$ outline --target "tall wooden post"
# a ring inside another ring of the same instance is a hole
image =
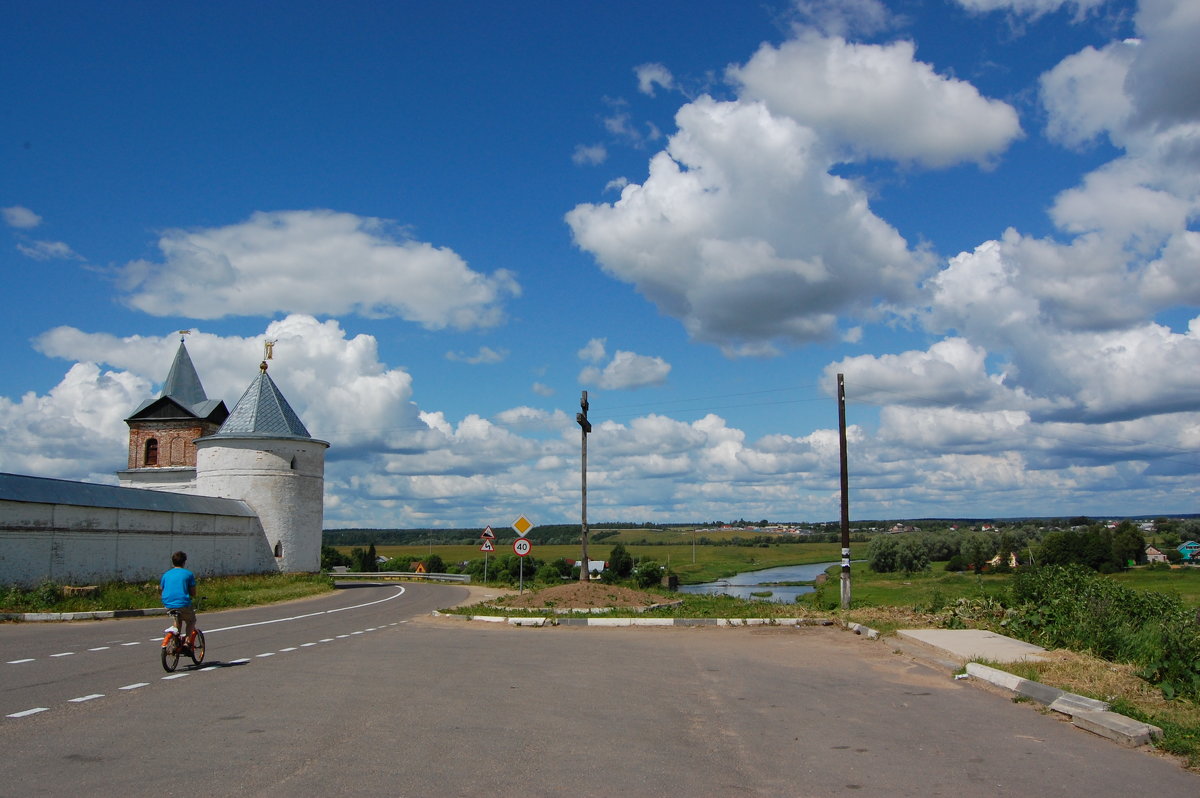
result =
[[[580,582],[588,582],[590,578],[588,551],[587,491],[587,440],[588,434],[591,430],[591,425],[587,417],[589,406],[587,395],[587,391],[582,391],[580,404],[582,412],[577,413],[577,421],[581,428],[581,530],[581,540],[582,544]]]
[[[837,376],[839,421],[841,508],[841,566],[840,590],[841,609],[850,609],[851,597],[848,483],[845,398],[844,375],[840,373]]]

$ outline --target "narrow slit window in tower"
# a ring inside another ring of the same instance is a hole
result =
[[[283,550],[281,541],[277,541],[274,547],[274,558],[281,558],[282,556]]]
[[[145,445],[144,460],[144,465],[148,467],[157,466],[158,462],[158,440],[155,438],[146,439]]]

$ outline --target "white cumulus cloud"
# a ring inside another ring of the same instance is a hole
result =
[[[586,385],[593,385],[600,388],[613,390],[630,389],[664,384],[671,369],[670,365],[660,357],[641,355],[629,351],[617,350],[610,361],[602,369],[596,366],[584,367],[579,376],[579,383]]]
[[[805,33],[776,47],[765,43],[746,65],[730,67],[728,74],[745,100],[763,100],[774,114],[784,115],[817,131],[830,149],[842,158],[874,157],[914,162],[931,167],[943,167],[964,161],[988,163],[1022,133],[1015,109],[1003,102],[983,97],[969,82],[937,75],[930,65],[916,60],[914,43],[903,40],[886,45],[863,44]]]
[[[135,261],[120,269],[126,304],[153,315],[179,315],[203,320],[236,315],[269,315],[280,312],[319,315],[354,313],[370,317],[396,316],[432,329],[488,327],[502,321],[504,300],[520,293],[513,274],[501,269],[489,276],[472,270],[453,250],[399,236],[391,225],[383,220],[330,211],[258,212],[245,222],[217,228],[167,231],[159,239],[163,262]]]
[[[36,227],[42,222],[42,218],[37,214],[27,208],[20,206],[11,206],[0,208],[0,215],[3,219],[5,224],[11,227],[19,229],[30,229]]]

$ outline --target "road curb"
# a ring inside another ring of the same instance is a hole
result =
[[[1069,717],[1075,726],[1115,741],[1127,747],[1137,747],[1148,744],[1162,736],[1162,729],[1111,711],[1107,703],[1071,693],[1018,677],[1010,673],[977,663],[971,662],[966,665],[967,674],[1019,696],[1033,700],[1060,714]]]
[[[1005,671],[972,661],[965,664],[966,676],[980,680],[1010,693],[1014,696],[1032,700],[1059,714],[1069,717],[1074,726],[1114,741],[1126,747],[1134,748],[1149,744],[1163,735],[1162,729],[1111,711],[1108,703],[1072,693],[1017,676]],[[957,669],[954,663],[936,657],[932,649],[905,646],[903,650],[910,656],[953,671]],[[879,632],[861,624],[842,622],[846,628],[871,639],[879,639]]]
[[[149,608],[145,609],[137,609],[110,611],[95,611],[56,613],[0,613],[0,621],[14,621],[37,622],[91,620],[140,617],[162,615],[167,613],[166,608]]]
[[[533,627],[537,628],[553,626],[618,627],[701,627],[706,626],[729,627],[778,627],[827,626],[834,625],[834,621],[826,619],[790,618],[697,618],[693,619],[675,618],[596,617],[578,618],[551,617],[543,616],[517,617],[486,615],[466,615],[433,611],[431,616],[439,618]]]

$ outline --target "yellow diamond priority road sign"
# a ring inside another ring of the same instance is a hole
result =
[[[519,517],[513,522],[512,527],[518,534],[520,537],[524,537],[529,530],[533,527],[533,523],[523,515]]]

